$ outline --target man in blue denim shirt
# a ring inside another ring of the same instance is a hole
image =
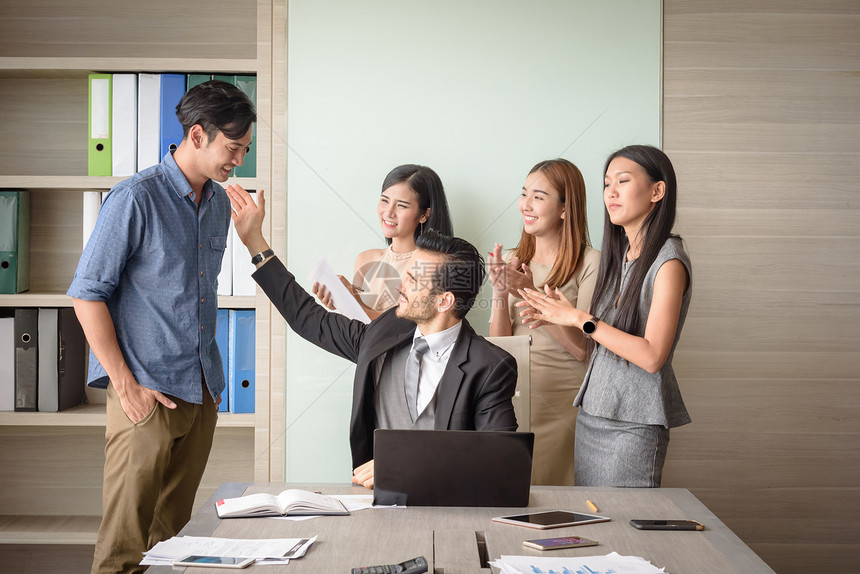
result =
[[[252,102],[239,90],[226,82],[212,81],[196,86],[183,97],[175,110],[183,129],[183,141],[159,163],[114,186],[100,210],[96,227],[83,253],[68,293],[91,347],[88,385],[107,389],[106,456],[103,493],[103,517],[98,536],[92,572],[139,572],[142,553],[159,541],[175,535],[190,518],[193,501],[211,449],[220,396],[225,388],[221,357],[215,342],[217,303],[217,280],[229,230],[230,204],[223,188],[215,182],[225,182],[233,168],[243,164],[256,116]]]

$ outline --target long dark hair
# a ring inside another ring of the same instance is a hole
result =
[[[412,164],[406,164],[397,167],[390,171],[385,178],[382,187],[383,192],[394,185],[405,182],[418,198],[419,213],[423,213],[429,208],[430,214],[426,222],[416,227],[414,234],[416,240],[421,234],[423,230],[434,229],[440,233],[449,236],[453,235],[453,229],[447,201],[442,182],[438,175],[430,167]],[[386,238],[389,245],[393,241],[389,238]]]
[[[560,287],[569,281],[579,267],[586,247],[591,245],[588,233],[586,214],[586,193],[584,179],[579,169],[571,162],[562,158],[541,161],[530,170],[529,175],[537,171],[545,175],[550,184],[559,191],[561,202],[565,205],[566,216],[562,223],[558,253],[545,282],[551,288]],[[512,251],[519,261],[526,264],[530,263],[536,249],[536,239],[523,229],[519,243]]]
[[[639,301],[645,277],[667,239],[671,237],[680,237],[672,233],[676,212],[677,186],[674,168],[665,153],[655,147],[643,145],[632,145],[623,148],[610,155],[605,164],[604,177],[612,160],[619,156],[628,159],[642,167],[652,182],[665,182],[665,193],[645,219],[638,233],[642,247],[623,293],[621,293],[621,273],[628,241],[623,227],[615,225],[611,222],[608,211],[604,210],[604,233],[600,265],[593,298],[592,312],[599,312],[597,305],[604,301],[611,305],[618,300],[618,311],[612,326],[632,334],[638,334],[640,327]]]

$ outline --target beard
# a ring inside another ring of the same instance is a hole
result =
[[[396,312],[397,316],[401,318],[410,320],[417,323],[428,322],[436,316],[436,312],[434,298],[430,296],[420,296],[414,300],[407,299],[407,303],[405,307],[399,305]]]

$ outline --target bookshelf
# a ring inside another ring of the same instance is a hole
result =
[[[285,121],[286,70],[273,70],[273,62],[285,66],[284,56],[272,52],[286,47],[286,0],[235,0],[229,4],[197,0],[179,3],[169,0],[103,2],[99,0],[32,0],[7,7],[0,25],[0,119],[5,128],[0,141],[0,187],[31,191],[31,264],[30,291],[15,295],[0,295],[0,308],[71,306],[71,300],[65,294],[82,251],[83,191],[106,191],[124,178],[87,176],[88,74],[121,72],[249,74],[257,76],[257,177],[230,179],[248,189],[266,189],[271,206],[283,205],[286,145],[273,142],[273,125]],[[0,506],[0,551],[3,544],[94,544],[100,515],[105,420],[103,391],[88,390],[89,404],[58,413],[0,413]],[[219,308],[257,310],[256,413],[220,415],[209,463],[196,499],[199,505],[224,481],[269,480],[272,476],[270,390],[271,307],[264,295],[219,298]]]
[[[0,412],[0,427],[7,426],[48,426],[71,427],[105,427],[105,404],[93,402],[59,412]],[[242,413],[219,413],[218,428],[253,428],[255,415]]]

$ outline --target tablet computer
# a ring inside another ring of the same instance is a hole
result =
[[[539,529],[547,529],[610,521],[609,517],[562,510],[543,511],[542,512],[496,517],[492,519],[493,521]]]

